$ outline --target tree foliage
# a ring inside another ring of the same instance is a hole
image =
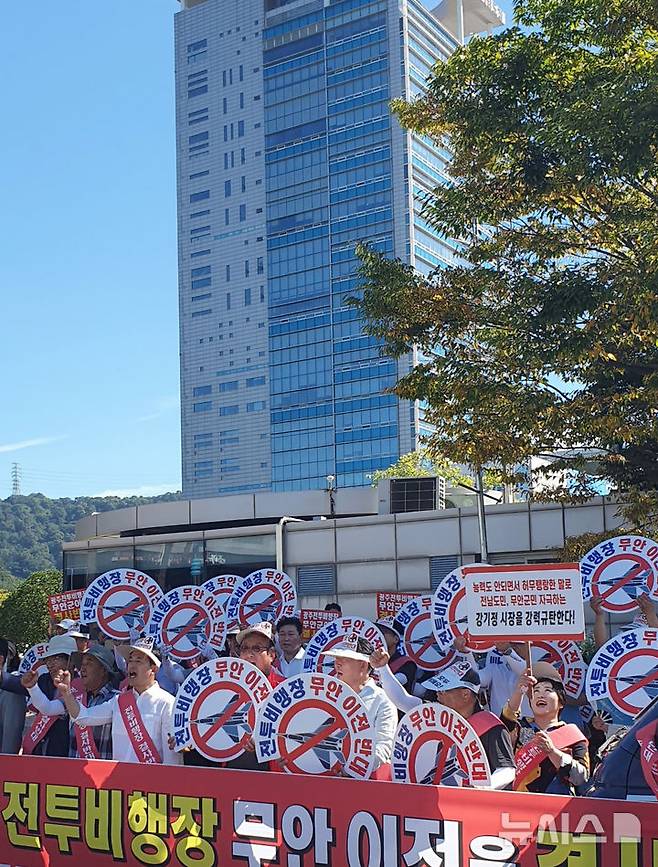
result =
[[[404,127],[451,146],[451,182],[424,196],[421,216],[444,236],[460,239],[462,260],[425,277],[400,261],[389,261],[368,248],[361,247],[363,298],[359,303],[367,322],[366,331],[382,340],[387,353],[397,357],[417,346],[425,360],[396,384],[399,397],[427,402],[426,419],[437,428],[430,447],[458,464],[516,467],[530,455],[559,454],[558,468],[571,467],[580,485],[570,494],[591,495],[603,480],[621,492],[654,491],[658,486],[658,179],[656,164],[658,137],[658,6],[626,0],[522,0],[515,5],[516,25],[495,35],[474,39],[434,70],[426,95],[412,104],[397,102],[394,107]],[[646,509],[655,508],[651,494]]]
[[[456,485],[461,484],[472,485],[474,480],[451,462],[439,456],[433,458],[425,448],[402,455],[396,462],[386,469],[373,472],[372,477],[373,485],[377,483],[380,479],[442,476],[448,484]]]
[[[74,538],[74,524],[82,518],[96,512],[100,512],[159,501],[177,500],[181,495],[172,493],[151,498],[133,497],[122,498],[112,497],[87,497],[51,499],[41,494],[33,494],[26,496],[14,496],[0,502],[0,570],[4,570],[17,578],[24,578],[34,572],[61,568],[61,544]]]
[[[48,635],[49,617],[47,605],[48,596],[62,590],[62,573],[55,570],[34,572],[3,600],[0,606],[0,636],[14,641],[19,649],[23,650],[37,642],[42,640]]]

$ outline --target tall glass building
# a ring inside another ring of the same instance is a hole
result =
[[[421,410],[384,392],[415,362],[411,356],[398,362],[380,356],[379,343],[363,334],[357,312],[346,303],[357,287],[355,245],[362,240],[425,271],[453,264],[459,257],[458,245],[437,235],[420,217],[420,196],[438,183],[445,183],[448,152],[430,140],[403,132],[389,110],[390,99],[420,94],[433,63],[453,52],[463,34],[502,24],[502,12],[489,0],[447,0],[432,11],[416,0],[183,0],[175,24],[183,483],[184,494],[196,497],[261,490],[288,491],[325,488],[330,474],[338,487],[368,485],[370,474],[413,449],[424,429]]]

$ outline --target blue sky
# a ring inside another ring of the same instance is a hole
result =
[[[156,493],[180,487],[174,106],[173,85],[173,16],[178,8],[177,0],[138,0],[132,3],[70,0],[65,3],[41,2],[5,4],[2,15],[3,49],[0,53],[0,75],[3,82],[4,133],[0,141],[0,234],[3,252],[0,263],[0,499],[11,494],[11,466],[16,461],[23,471],[22,492],[40,491],[52,497],[118,493]]]
[[[179,5],[173,0],[139,0],[135,3],[70,0],[66,3],[20,3],[3,6],[3,50],[0,54],[4,116],[0,166],[2,256],[0,260],[1,335],[0,340],[0,497],[9,496],[11,464],[18,461],[23,470],[23,493],[37,490],[54,497],[117,491],[154,492],[177,489],[180,483],[173,61],[173,16]]]

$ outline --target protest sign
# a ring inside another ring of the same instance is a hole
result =
[[[396,620],[404,629],[403,642],[405,655],[411,659],[423,670],[432,671],[439,670],[450,663],[454,654],[451,650],[445,652],[437,645],[432,627],[432,595],[416,596],[407,602],[397,613]]]
[[[242,580],[241,576],[230,574],[225,574],[212,577],[204,582],[201,586],[211,593],[221,601],[222,606],[226,609],[229,599],[237,583]],[[227,623],[227,630],[231,629],[238,626],[237,622],[231,623]]]
[[[163,592],[159,584],[150,576],[137,570],[117,569],[103,574],[92,581],[85,591],[80,607],[80,622],[84,624],[97,623],[105,635],[117,641],[128,640],[132,632],[142,632],[149,623],[153,608],[163,597]]]
[[[65,618],[69,618],[78,621],[80,618],[80,605],[85,592],[84,588],[55,594],[48,596],[48,609],[50,618],[57,622]]]
[[[426,703],[403,715],[398,726],[395,737],[392,764],[392,779],[397,782],[417,783],[423,785],[474,786],[490,786],[491,774],[487,758],[480,739],[468,721],[455,711],[438,703]]]
[[[130,867],[159,864],[211,867],[278,864],[282,867],[382,867],[557,867],[655,867],[658,848],[658,812],[656,804],[472,789],[381,783],[361,780],[227,770],[219,768],[187,768],[157,765],[136,765],[108,762],[4,755],[0,785],[0,863],[34,867],[69,864],[99,867],[121,864]]]
[[[325,657],[326,651],[343,642],[347,635],[354,634],[371,642],[374,646],[386,650],[386,645],[382,633],[372,622],[364,618],[354,617],[338,617],[318,631],[309,642],[306,647],[304,658],[304,672],[308,673],[318,671],[329,673],[333,671],[334,667],[333,657]]]
[[[294,677],[277,686],[268,700],[259,707],[255,734],[256,754],[260,762],[277,759],[287,773],[310,774],[317,776],[335,776],[341,774],[356,778],[368,779],[374,768],[376,735],[364,704],[358,694],[346,684],[331,676],[315,673]]]
[[[209,644],[216,650],[221,650],[224,646],[226,627],[226,621],[222,601],[201,586],[184,585],[171,590],[154,606],[148,628],[149,633],[166,653],[175,659],[182,661],[191,659],[197,656],[205,645]]]
[[[36,670],[37,664],[44,656],[47,650],[48,642],[41,642],[30,647],[23,656],[18,669],[19,674],[23,675],[32,670]]]
[[[494,641],[532,641],[536,639],[565,640],[581,640],[584,636],[584,614],[578,563],[561,564],[540,564],[493,566],[480,564],[464,567],[468,631],[473,638]]]
[[[191,671],[179,689],[174,707],[174,726],[173,733],[176,751],[191,745],[209,759],[216,762],[228,762],[242,755],[254,730],[257,707],[271,695],[271,687],[265,675],[255,666],[247,661],[231,658],[223,658],[210,661]]]
[[[401,607],[415,598],[419,594],[406,592],[377,592],[376,597],[376,601],[377,619],[390,617],[394,618]]]
[[[583,599],[600,598],[602,607],[605,611],[624,613],[637,609],[637,596],[645,593],[655,600],[658,599],[658,543],[648,538],[630,535],[613,538],[600,543],[585,554],[580,563]]]
[[[327,611],[320,609],[303,609],[299,612],[299,616],[302,623],[302,641],[306,642],[319,630],[324,626],[334,620],[339,614],[335,611]]]
[[[464,638],[467,642],[468,649],[480,652],[488,651],[494,646],[494,642],[484,640],[476,641],[469,633],[467,627],[468,621],[463,573],[464,567],[458,567],[446,575],[439,583],[432,597],[432,627],[438,647],[445,653],[453,649],[453,645],[456,638]]]
[[[284,616],[292,616],[297,608],[297,596],[294,584],[287,574],[273,569],[254,571],[237,582],[226,605],[226,617],[229,624],[236,623],[241,626],[253,625],[264,620],[274,623]]]
[[[608,710],[617,724],[629,724],[658,694],[658,630],[651,628],[638,628],[620,634],[612,638],[598,650],[590,663],[586,678],[586,692],[588,700]]]

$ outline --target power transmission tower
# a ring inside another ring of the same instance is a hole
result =
[[[11,472],[12,486],[12,496],[20,495],[21,491],[20,482],[21,484],[21,469],[19,463],[13,463]]]

